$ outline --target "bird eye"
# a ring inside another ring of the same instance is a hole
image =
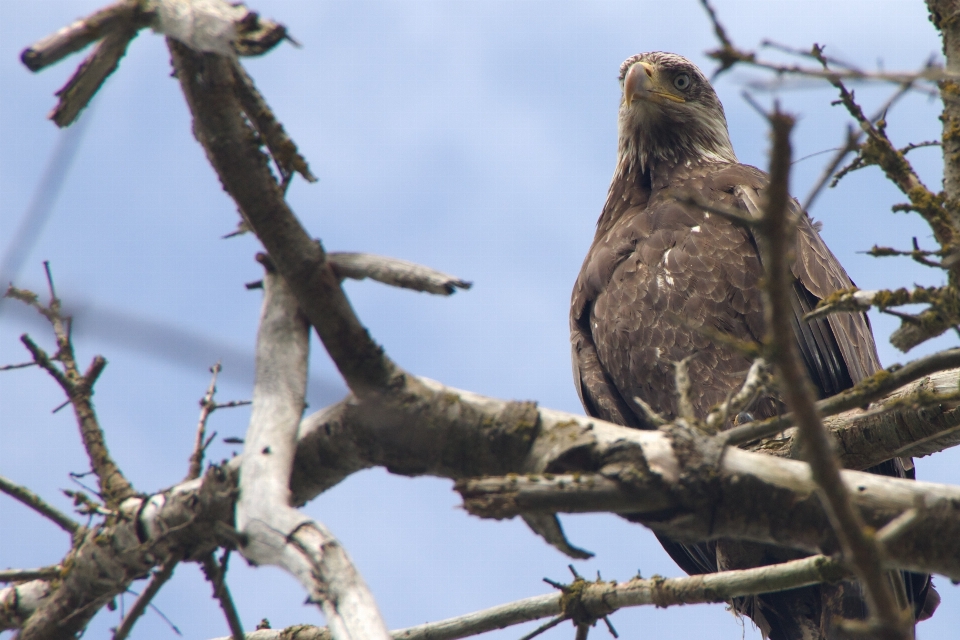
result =
[[[690,87],[691,83],[691,77],[687,74],[683,73],[676,76],[673,83],[676,88],[682,91],[684,91]]]

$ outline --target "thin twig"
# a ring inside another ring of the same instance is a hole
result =
[[[578,605],[597,614],[597,619],[603,619],[604,613],[635,606],[651,606],[664,607],[676,605],[715,602],[727,602],[734,597],[777,591],[841,579],[848,574],[842,565],[834,559],[820,555],[758,568],[674,578],[655,577],[648,579],[636,578],[623,582],[586,582],[579,595],[566,601],[567,610]],[[550,621],[527,636],[532,637],[571,618],[564,612],[564,595],[555,592],[524,599],[460,616],[389,632],[395,640],[456,640],[507,627],[549,617]],[[325,640],[331,638],[326,628],[297,626],[297,637]],[[290,636],[292,629],[263,630],[256,635],[257,640],[278,640]]]
[[[792,276],[787,259],[791,240],[787,211],[789,196],[787,191],[791,153],[789,137],[795,119],[776,110],[769,117],[773,132],[773,147],[771,153],[770,185],[760,231],[766,242],[761,244],[765,269],[766,320],[770,337],[771,358],[780,376],[782,394],[786,404],[794,414],[798,425],[805,459],[808,463],[814,480],[821,490],[821,499],[842,548],[844,557],[860,580],[872,620],[889,633],[891,638],[909,638],[905,612],[900,610],[894,593],[883,571],[881,549],[866,531],[859,513],[855,510],[840,475],[840,468],[829,436],[816,410],[814,394],[802,361],[791,324],[792,308],[788,293]]]
[[[819,195],[833,176],[845,157],[849,154],[858,150],[862,132],[848,125],[844,146],[838,149],[831,161],[826,165],[817,182],[808,194],[803,203],[802,210],[808,212]]]
[[[646,402],[638,396],[634,396],[633,401],[641,410],[644,415],[644,419],[651,427],[656,428],[668,424],[669,421],[664,418],[661,414],[657,412]]]
[[[709,413],[705,421],[708,427],[714,431],[720,430],[731,414],[737,414],[746,409],[764,387],[770,382],[766,361],[762,358],[756,358],[748,371],[743,385],[739,391]]]
[[[153,573],[151,580],[145,590],[141,592],[133,606],[123,619],[121,624],[116,630],[113,636],[113,640],[125,640],[132,630],[134,625],[143,614],[154,597],[168,580],[172,577],[175,567],[180,562],[180,557],[174,557],[167,560],[159,571]]]
[[[868,404],[895,390],[930,374],[960,367],[960,348],[954,348],[925,356],[902,366],[897,366],[878,373],[862,381],[853,387],[829,398],[816,402],[816,409],[819,415],[826,416],[833,415]],[[795,424],[795,419],[792,413],[736,427],[719,435],[730,445],[739,445],[773,435]]]
[[[100,485],[100,492],[111,509],[136,492],[124,476],[110,455],[92,401],[93,387],[106,365],[106,359],[95,355],[85,373],[80,372],[75,356],[70,331],[70,318],[61,315],[61,302],[56,294],[49,263],[45,262],[50,298],[48,305],[42,305],[35,293],[10,286],[5,296],[17,299],[37,309],[51,324],[56,338],[57,352],[52,358],[26,334],[21,336],[21,341],[32,355],[35,362],[56,380],[73,406],[83,443]],[[57,366],[54,361],[59,362],[63,370]]]
[[[233,640],[244,640],[244,633],[240,619],[225,582],[225,577],[212,552],[203,558],[202,565],[205,576],[213,586],[214,596],[219,602],[230,628]]]
[[[33,361],[29,362],[0,366],[0,371],[5,371],[18,369],[31,367],[37,365],[37,363]]]
[[[205,394],[200,401],[200,414],[195,439],[194,448],[189,460],[188,472],[184,481],[195,479],[200,477],[202,471],[206,437],[205,438],[207,419],[219,407],[214,401],[218,374],[223,369],[219,360],[210,370],[212,377]]]
[[[46,502],[36,494],[25,487],[16,484],[0,475],[0,490],[54,522],[67,533],[73,534],[81,527],[74,520]]]

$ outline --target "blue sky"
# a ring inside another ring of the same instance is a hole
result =
[[[412,260],[473,281],[475,288],[444,299],[364,282],[346,285],[359,316],[396,361],[415,373],[491,396],[538,400],[543,406],[581,412],[570,376],[567,316],[570,289],[589,245],[614,165],[619,62],[638,51],[673,50],[712,70],[703,52],[716,46],[709,24],[696,0],[615,2],[473,1],[256,2],[257,10],[286,24],[303,47],[283,46],[245,65],[319,177],[319,183],[293,182],[289,200],[302,221],[330,250],[367,251]],[[85,114],[89,125],[48,222],[14,282],[42,291],[42,259],[51,261],[60,295],[76,312],[75,346],[84,361],[99,353],[110,361],[96,388],[96,404],[112,453],[139,490],[149,492],[174,484],[184,475],[209,365],[224,358],[220,400],[249,398],[259,296],[242,285],[260,277],[255,238],[219,239],[236,225],[237,214],[191,135],[189,117],[161,38],[144,31]],[[464,515],[448,480],[399,478],[374,469],[351,478],[306,507],[341,538],[371,586],[391,629],[455,615],[547,591],[540,578],[566,579],[568,561],[515,522],[486,522]],[[81,60],[78,55],[35,75],[17,61],[21,48],[101,5],[84,0],[1,1],[0,16],[0,251],[6,251],[61,134],[45,117],[59,88]],[[870,68],[914,70],[941,48],[922,1],[717,1],[718,10],[737,44],[754,48],[764,37],[802,48],[825,43],[828,53]],[[70,511],[59,488],[76,488],[66,474],[88,469],[70,412],[49,413],[64,398],[53,380],[30,368],[0,374],[0,472]],[[937,284],[941,276],[903,259],[876,260],[858,253],[875,244],[907,247],[911,235],[930,248],[929,231],[917,218],[888,211],[904,198],[869,168],[822,195],[811,213],[825,224],[823,234],[859,286]],[[563,520],[573,542],[598,553],[578,571],[607,579],[680,574],[648,531],[610,516],[578,516]],[[248,629],[265,616],[275,627],[322,620],[293,579],[274,569],[250,569],[237,557],[227,578]],[[744,627],[721,606],[619,611],[612,620],[624,638],[758,638],[749,620]],[[772,92],[751,90],[763,104],[775,98],[801,118],[794,139],[797,158],[836,147],[847,123],[831,88],[804,80]],[[47,565],[62,558],[67,542],[60,530],[0,495],[0,567]],[[185,565],[155,601],[189,639],[226,635],[226,625],[195,565]],[[739,94],[765,74],[744,70],[724,75],[717,84],[740,161],[763,167],[768,144],[764,124]],[[939,100],[911,94],[887,118],[897,144],[939,138]],[[26,331],[49,347],[49,332],[22,309],[0,306],[0,362],[20,362],[28,357],[17,337]],[[320,347],[313,353],[309,402],[314,409],[339,399],[345,390]],[[919,638],[945,638],[960,625],[960,589],[940,580],[944,603],[934,619],[919,626]],[[917,462],[921,479],[956,484],[960,454],[955,449]],[[249,413],[238,409],[214,414],[210,426],[222,436],[242,437]],[[797,162],[791,191],[803,198],[829,154]],[[929,186],[940,185],[938,148],[910,155]],[[873,317],[884,364],[905,360],[885,341],[897,322]],[[159,617],[149,612],[134,632],[140,638],[174,637]],[[884,101],[891,89],[858,85],[857,94],[869,112]],[[89,631],[100,638],[120,615],[104,611]],[[953,334],[911,353],[910,358],[957,343]],[[210,449],[213,460],[228,458],[236,448],[219,442]],[[562,625],[549,638],[568,638],[572,630]],[[514,639],[526,632],[513,628],[495,636]]]

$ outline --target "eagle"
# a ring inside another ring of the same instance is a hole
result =
[[[678,416],[673,363],[686,360],[694,397],[693,408],[701,418],[742,385],[752,361],[720,335],[760,345],[766,332],[760,283],[764,272],[757,241],[751,230],[678,196],[692,193],[713,208],[735,209],[752,218],[760,215],[768,177],[762,170],[739,163],[731,144],[723,107],[707,78],[693,63],[676,53],[652,52],[631,56],[621,65],[619,77],[622,90],[618,122],[618,154],[614,174],[595,234],[572,292],[570,320],[574,381],[584,409],[588,415],[639,429],[654,428],[636,397],[669,420]],[[802,318],[829,294],[854,284],[819,235],[817,227],[793,199],[790,212],[797,223],[791,294],[795,337],[811,380],[822,398],[850,387],[881,369],[869,321],[864,313],[837,314],[807,322]],[[749,616],[770,640],[795,640],[834,637],[836,617],[862,618],[867,614],[859,587],[855,582],[817,586],[737,600],[735,610]],[[725,539],[690,546],[659,537],[666,551],[689,575],[758,566],[800,557],[796,551]],[[926,575],[903,573],[902,578],[917,620],[929,617],[939,600]],[[756,399],[744,419],[763,419],[783,411],[781,400],[769,394]],[[911,462],[892,459],[867,471],[901,477],[915,477]]]

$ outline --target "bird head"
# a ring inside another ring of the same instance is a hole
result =
[[[622,94],[619,117],[621,163],[627,163],[631,167],[638,163],[641,171],[646,171],[662,163],[670,164],[712,162],[737,162],[729,137],[723,108],[714,90],[705,76],[692,62],[674,53],[651,52],[631,56],[620,67]]]

